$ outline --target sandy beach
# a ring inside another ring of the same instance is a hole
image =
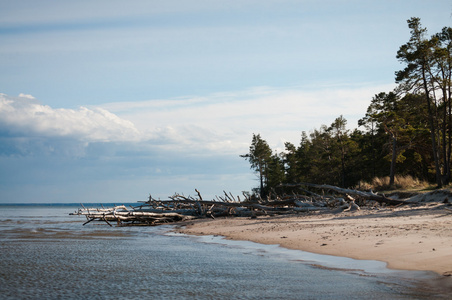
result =
[[[255,218],[225,218],[196,220],[188,223],[179,229],[181,233],[196,235],[220,235],[230,239],[251,241],[266,244],[277,244],[286,248],[357,259],[375,260],[387,262],[389,268],[405,270],[418,270],[433,271],[444,276],[452,276],[452,210],[439,203],[434,202],[422,206],[390,208],[366,208],[353,212],[315,212],[281,216],[263,216]]]

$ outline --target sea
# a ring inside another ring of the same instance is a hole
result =
[[[440,279],[435,273],[389,270],[384,263],[375,261],[362,261],[285,249],[275,245],[265,245],[242,241],[230,241],[218,236],[192,236],[175,233],[175,225],[154,226],[112,227],[105,223],[91,223],[84,225],[86,217],[68,215],[80,208],[79,204],[56,204],[8,205],[2,204],[0,210],[0,299],[420,299],[447,298],[447,292],[440,291],[435,284]],[[88,208],[94,205],[85,204]]]

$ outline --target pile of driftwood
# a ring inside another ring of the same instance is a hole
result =
[[[377,203],[389,205],[401,205],[409,203],[402,200],[396,200],[372,193],[340,188],[335,186],[304,183],[295,185],[285,185],[301,192],[299,193],[286,194],[281,196],[271,195],[266,199],[252,199],[244,194],[245,199],[241,202],[240,198],[224,192],[224,196],[218,197],[214,200],[203,200],[200,192],[196,190],[197,196],[193,197],[176,194],[167,200],[156,200],[150,195],[149,200],[135,207],[117,206],[110,208],[87,208],[83,207],[70,215],[85,215],[87,219],[83,226],[93,221],[102,221],[111,226],[113,221],[119,226],[140,225],[151,226],[208,217],[213,218],[224,216],[249,217],[253,218],[258,216],[265,215],[291,214],[295,213],[328,210],[333,210],[343,211],[360,209],[357,199],[362,203]],[[309,187],[319,189],[323,191],[322,195],[307,190],[302,187]],[[325,191],[334,192],[326,195]]]

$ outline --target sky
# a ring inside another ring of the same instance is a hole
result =
[[[299,145],[302,130],[308,132],[331,123],[342,114],[347,121],[349,130],[357,127],[357,120],[364,116],[372,97],[379,92],[389,92],[395,87],[394,72],[403,68],[396,58],[397,49],[408,40],[410,35],[406,20],[418,16],[431,35],[452,24],[452,2],[448,0],[322,0],[234,0],[224,1],[202,0],[74,0],[0,0],[0,203],[113,202],[118,203],[146,201],[150,193],[154,198],[166,199],[175,193],[196,197],[195,189],[199,190],[206,200],[227,191],[237,196],[258,186],[257,177],[240,155],[248,153],[253,133],[261,135],[276,152],[283,151],[285,141]]]

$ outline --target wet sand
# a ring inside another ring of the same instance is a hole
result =
[[[354,212],[327,213],[309,213],[281,216],[251,218],[231,218],[205,219],[190,222],[177,230],[182,233],[196,235],[220,235],[230,239],[251,241],[264,244],[278,244],[284,248],[301,250],[315,253],[347,257],[357,259],[376,260],[386,262],[389,268],[405,270],[412,270],[433,271],[441,275],[448,276],[452,275],[452,210],[436,203],[431,203],[424,206],[412,207],[362,209]]]

